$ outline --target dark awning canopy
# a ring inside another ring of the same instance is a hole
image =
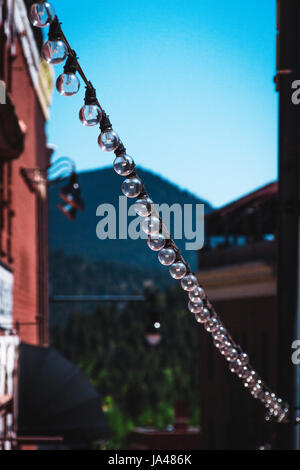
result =
[[[110,435],[107,423],[101,408],[101,400],[99,394],[89,382],[80,369],[53,349],[34,346],[22,343],[19,351],[18,434],[25,436],[33,435],[38,436],[63,436],[66,442],[76,443],[90,442],[100,439],[105,439]]]

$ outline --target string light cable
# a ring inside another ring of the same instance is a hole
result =
[[[281,423],[289,423],[289,405],[272,392],[252,366],[248,356],[234,340],[209,301],[204,289],[198,282],[197,278],[184,258],[164,224],[156,208],[136,170],[134,160],[126,152],[126,148],[113,128],[110,120],[101,105],[96,95],[96,91],[92,84],[87,78],[80,65],[76,53],[71,47],[63,31],[53,6],[48,1],[39,1],[32,4],[29,14],[30,20],[33,26],[42,28],[50,26],[48,38],[42,49],[42,54],[45,60],[50,64],[56,65],[65,62],[64,71],[57,79],[56,88],[62,96],[73,96],[80,90],[79,74],[86,87],[84,105],[79,112],[79,118],[83,125],[90,127],[100,125],[98,144],[103,151],[114,152],[115,156],[113,167],[116,173],[125,178],[122,184],[122,191],[125,196],[136,199],[133,206],[136,213],[143,218],[142,229],[148,236],[147,244],[150,249],[158,253],[158,259],[161,264],[168,267],[171,277],[180,281],[182,289],[188,294],[188,309],[211,336],[215,347],[228,363],[230,371],[238,377],[253,397],[261,402],[266,409],[265,420]]]

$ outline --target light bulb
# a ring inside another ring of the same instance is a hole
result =
[[[232,362],[235,361],[238,355],[238,354],[237,350],[233,347],[228,347],[225,353],[224,354],[225,357],[228,362]]]
[[[150,249],[154,251],[159,251],[163,248],[164,248],[166,241],[163,235],[159,233],[151,235],[148,238],[147,243]]]
[[[225,335],[217,335],[219,336],[215,336],[213,339],[214,344],[217,349],[221,349],[225,347],[226,346],[227,338]]]
[[[150,215],[151,213],[152,206],[153,202],[150,198],[146,196],[137,200],[133,205],[133,207],[135,211],[138,215],[142,217],[146,217]]]
[[[249,376],[250,368],[249,370],[248,366],[240,366],[239,372],[238,373],[238,377],[241,379],[245,379]]]
[[[198,286],[198,282],[196,276],[193,274],[191,273],[187,275],[181,280],[181,285],[184,290],[189,291],[193,290],[194,288]]]
[[[67,97],[75,95],[79,90],[80,88],[80,82],[78,78],[75,73],[62,73],[58,78],[56,83],[56,87],[59,93],[63,96],[67,96]]]
[[[255,383],[255,382],[258,378],[258,374],[254,370],[250,370],[246,377],[245,378],[245,385],[247,382],[248,386]]]
[[[228,332],[227,332],[226,328],[223,327],[221,323],[217,330],[214,331],[212,335],[214,339],[218,336],[221,335],[227,336]]]
[[[170,268],[170,272],[171,276],[175,279],[182,279],[185,275],[187,271],[186,265],[182,262],[175,262]]]
[[[236,359],[235,361],[234,359],[233,363],[232,361],[229,367],[230,371],[234,374],[238,374],[240,366],[239,365]]]
[[[112,129],[108,129],[100,133],[98,140],[98,143],[102,150],[105,151],[110,152],[116,150],[119,145],[120,141],[118,134]]]
[[[152,217],[147,217],[143,220],[142,225],[142,229],[146,234],[151,235],[155,234],[155,235],[159,233],[161,228],[161,223],[159,218],[155,216],[150,216]]]
[[[125,154],[123,155],[117,156],[114,161],[113,164],[114,169],[117,174],[123,176],[128,176],[134,171],[135,165],[133,160],[129,155]]]
[[[68,52],[68,50],[66,44],[61,40],[47,40],[49,41],[45,42],[42,48],[42,54],[45,60],[50,64],[56,65],[61,63],[66,59]]]
[[[188,306],[189,311],[195,314],[199,314],[203,309],[203,308],[199,303],[195,303],[191,301],[189,301]],[[196,319],[198,322],[197,316]]]
[[[260,399],[263,395],[263,392],[261,384],[257,382],[253,387],[251,391],[251,395],[256,399]]]
[[[100,108],[97,105],[93,104],[91,105],[84,105],[80,110],[79,114],[79,118],[83,125],[88,126],[86,127],[91,127],[95,126],[100,123],[102,117],[102,113]]]
[[[189,292],[189,297],[192,302],[200,302],[205,299],[206,296],[205,293],[204,289],[201,287],[199,286]]]
[[[220,321],[215,317],[212,318],[204,324],[204,328],[205,328],[207,332],[212,333],[217,330],[220,326]]]
[[[135,177],[131,177],[133,178],[129,178],[125,179],[122,185],[122,191],[125,196],[129,198],[134,198],[138,196],[141,193],[142,189],[142,184],[139,178]]]
[[[194,306],[198,305],[199,311],[195,314],[195,318],[197,322],[201,323],[205,323],[209,320],[211,316],[210,312],[207,308],[203,308],[199,302],[195,303],[190,301],[191,304],[192,302]]]
[[[169,247],[168,248],[164,248],[159,252],[158,257],[160,263],[166,266],[169,266],[174,263],[174,262],[176,258],[176,254],[173,248]]]
[[[245,353],[240,353],[237,358],[237,360],[239,364],[239,365],[244,366],[248,364],[249,362],[249,358],[247,354]]]
[[[226,355],[229,351],[229,350],[232,346],[232,345],[228,340],[227,338],[224,344],[223,344],[221,349],[220,351],[222,355],[226,356]]]
[[[34,26],[42,28],[45,27],[49,26],[54,19],[55,17],[55,11],[53,6],[49,3],[45,1],[46,2],[38,3],[34,3],[31,7],[29,16],[30,20],[33,25]]]

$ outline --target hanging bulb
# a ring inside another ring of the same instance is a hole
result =
[[[173,278],[179,280],[177,279],[182,279],[185,275],[187,271],[186,265],[182,262],[175,262],[170,268],[170,273]]]
[[[213,336],[213,341],[215,346],[217,349],[221,349],[225,347],[226,346],[227,338],[225,335],[218,335],[214,337]]]
[[[189,304],[193,304],[194,306],[198,306],[198,310],[195,315],[195,318],[197,322],[201,323],[205,323],[209,320],[211,316],[210,312],[207,308],[203,308],[203,307],[199,302],[195,303],[190,301]]]
[[[159,252],[158,257],[160,263],[166,266],[173,264],[176,258],[176,254],[173,248],[169,247],[168,248],[164,248]]]
[[[45,42],[42,48],[42,53],[43,57],[49,64],[56,65],[61,63],[65,61],[66,57],[67,57],[68,51],[66,44],[61,40],[47,40],[49,41]]]
[[[248,364],[249,362],[249,358],[247,354],[242,352],[238,355],[237,360],[239,365],[244,366]]]
[[[248,366],[240,366],[239,372],[238,373],[238,377],[241,379],[246,379],[249,375],[250,370]]]
[[[238,355],[238,354],[237,350],[233,347],[228,347],[225,353],[224,354],[225,357],[228,362],[232,362],[235,361]]]
[[[189,292],[189,297],[192,302],[200,302],[205,299],[206,296],[205,293],[204,289],[201,287],[199,286]]]
[[[188,291],[192,291],[194,288],[198,286],[198,282],[196,277],[194,274],[190,273],[191,274],[187,274],[181,281],[181,285],[184,290]]]
[[[236,374],[238,374],[240,366],[239,365],[237,361],[238,360],[234,360],[230,365],[229,368],[231,372],[231,373]]]
[[[92,105],[84,105],[80,110],[79,114],[79,118],[83,125],[90,127],[96,126],[101,120],[102,113],[100,108],[96,105]]]
[[[133,204],[133,207],[135,211],[138,215],[142,217],[146,217],[150,215],[152,213],[151,212],[153,201],[147,196],[144,197],[139,199]]]
[[[113,164],[114,169],[117,174],[123,176],[128,176],[134,171],[135,165],[133,159],[128,155],[124,154],[124,155],[117,156],[114,161]]]
[[[221,335],[227,336],[228,332],[227,332],[226,328],[223,327],[221,323],[220,325],[216,331],[214,331],[212,335],[214,339],[218,336]]]
[[[95,125],[99,124],[102,118],[102,112],[97,102],[96,91],[92,85],[90,81],[89,83],[91,85],[86,87],[85,100],[85,104],[80,110],[79,114],[79,118],[83,125],[90,127],[97,126]]]
[[[213,317],[204,324],[204,328],[205,328],[207,332],[212,333],[217,330],[220,326],[220,322],[218,318],[214,317]]]
[[[62,96],[66,96],[67,97],[75,95],[79,90],[80,86],[80,82],[78,78],[75,73],[62,73],[58,78],[56,83],[56,87],[58,91]]]
[[[161,229],[161,222],[159,218],[155,216],[150,216],[152,217],[146,217],[143,221],[142,225],[142,229],[146,234],[151,235],[155,235],[159,233]]]
[[[202,307],[199,303],[195,303],[191,301],[189,301],[188,306],[188,308],[191,313],[198,314],[203,310],[203,305]],[[198,321],[197,317],[195,317],[197,321]]]
[[[122,191],[125,196],[129,198],[134,198],[138,196],[141,193],[142,189],[142,183],[139,178],[135,177],[133,177],[125,179],[122,185]]]
[[[163,235],[159,233],[156,234],[150,235],[149,236],[147,242],[148,245],[151,250],[155,251],[159,251],[164,248],[166,241]]]
[[[42,28],[49,26],[54,19],[55,17],[55,11],[53,6],[49,3],[45,1],[41,3],[34,3],[31,7],[29,15],[30,20],[33,26],[34,26]]]
[[[98,139],[98,143],[102,150],[105,151],[110,152],[116,150],[119,145],[120,141],[118,134],[112,129],[107,129],[103,131],[102,131]]]
[[[69,55],[64,68],[64,73],[59,76],[56,82],[56,87],[59,93],[63,96],[67,96],[67,97],[75,95],[79,91],[80,87],[80,81],[76,75],[77,65],[76,57]]]

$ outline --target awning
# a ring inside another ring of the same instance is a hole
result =
[[[80,369],[52,348],[43,348],[22,343],[19,350],[18,393],[18,412],[17,429],[18,435],[27,436],[31,435],[40,436],[63,436],[66,443],[86,443],[102,439],[107,439],[109,432],[106,420],[101,408],[101,401],[100,396],[96,390],[89,382]]]

